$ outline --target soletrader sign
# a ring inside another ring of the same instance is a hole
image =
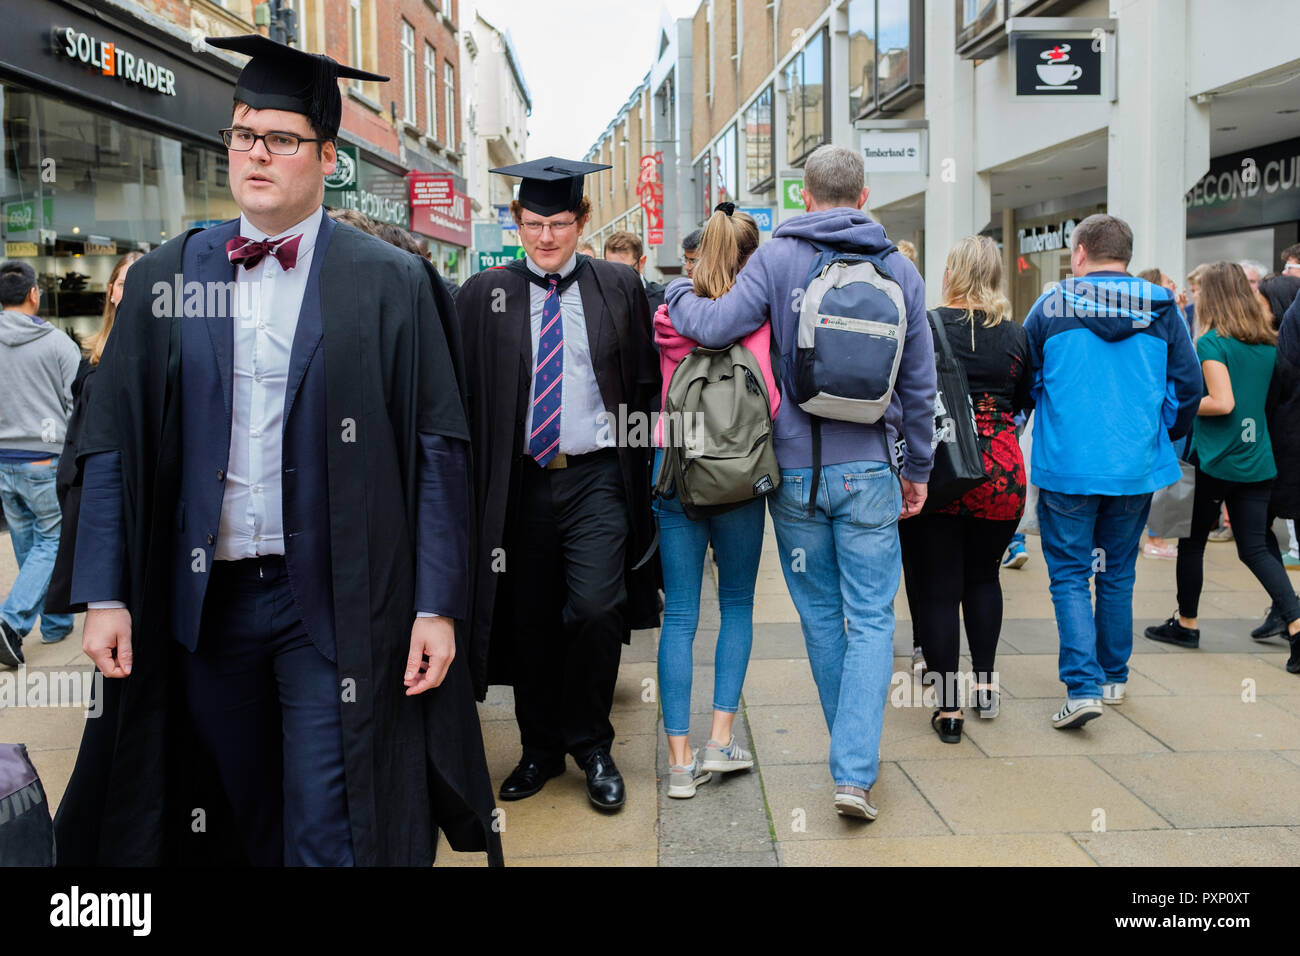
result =
[[[164,95],[175,96],[175,74],[170,70],[127,51],[119,49],[116,44],[95,38],[72,27],[56,27],[53,32],[53,44],[55,51],[101,71],[105,75],[118,77]]]

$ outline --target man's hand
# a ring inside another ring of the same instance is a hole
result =
[[[928,485],[923,482],[915,482],[900,477],[903,500],[903,507],[900,513],[900,520],[919,514],[926,500]]]
[[[128,610],[120,608],[92,608],[87,611],[83,631],[83,650],[105,677],[120,678],[130,675],[132,664],[131,615]]]
[[[437,616],[416,619],[412,629],[410,649],[404,680],[407,696],[413,696],[440,685],[444,679],[455,655],[454,621],[447,617]]]

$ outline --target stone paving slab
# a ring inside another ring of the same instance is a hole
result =
[[[1042,832],[1061,833],[1091,828],[1095,810],[1104,809],[1107,829],[1158,829],[1170,824],[1087,757],[1081,756],[1035,756],[968,761],[906,760],[899,765],[954,833],[976,834]]]
[[[945,835],[952,832],[896,762],[881,763],[879,778],[871,796],[881,813],[878,820],[871,822],[841,817],[833,809],[834,783],[826,763],[763,766],[763,783],[777,840],[784,846],[789,841],[839,839],[852,840],[925,835]],[[933,761],[940,764],[971,764],[977,761]]]
[[[1130,755],[1100,755],[1093,761],[1175,826],[1184,828],[1300,825],[1300,801],[1293,798],[1300,790],[1300,767],[1270,752],[1232,752],[1224,753],[1173,753]]]
[[[1259,696],[1285,695],[1300,696],[1300,680],[1276,666],[1276,662],[1261,654],[1210,654],[1190,652],[1178,655],[1160,655],[1136,653],[1130,658],[1130,670],[1153,680],[1174,695],[1223,695],[1240,697],[1245,689],[1244,681],[1253,681],[1253,691]]]
[[[1295,866],[1300,864],[1300,832],[1283,827],[1246,827],[1218,829],[1090,832],[1074,833],[1074,840],[1102,866],[1141,866],[1186,867]]]
[[[1175,751],[1277,750],[1293,747],[1300,738],[1300,716],[1290,713],[1266,698],[1245,704],[1238,696],[1197,696],[1136,698],[1123,704],[1125,717]]]
[[[990,836],[965,835],[897,837],[869,839],[817,840],[783,843],[781,849],[782,865],[789,866],[934,866],[940,861],[946,866],[958,867],[981,866],[1095,866],[1094,862],[1072,838],[1062,834],[1001,834]]]
[[[983,753],[991,757],[1046,756],[1065,754],[1147,753],[1169,749],[1158,740],[1124,717],[1122,707],[1107,707],[1102,716],[1076,730],[1064,731],[1054,728],[1050,719],[1062,702],[1059,697],[1051,700],[1003,698],[998,716],[993,719],[965,719],[965,733]]]

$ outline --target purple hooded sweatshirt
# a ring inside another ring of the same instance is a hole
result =
[[[769,318],[783,358],[794,354],[802,291],[817,251],[807,239],[829,244],[851,244],[877,253],[891,245],[882,227],[858,209],[837,208],[804,214],[779,225],[771,240],[759,246],[740,272],[732,289],[715,301],[695,296],[690,279],[677,279],[666,288],[666,301],[674,327],[682,334],[707,347],[721,348],[741,339]],[[891,462],[891,447],[900,430],[907,443],[900,474],[912,482],[928,482],[931,469],[936,379],[933,341],[926,315],[923,279],[909,260],[896,251],[884,261],[902,288],[907,309],[907,331],[892,402],[882,422],[863,424],[822,418],[822,466],[859,461]],[[775,449],[781,469],[811,468],[811,419],[792,398],[787,377],[783,377],[781,406],[774,422]]]

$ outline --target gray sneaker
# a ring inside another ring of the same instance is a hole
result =
[[[715,740],[711,739],[705,745],[702,766],[705,771],[727,772],[752,769],[754,762],[752,753],[738,746],[733,735],[725,747]]]
[[[840,785],[835,788],[834,806],[837,813],[844,816],[874,821],[878,813],[878,809],[871,801],[870,789],[864,789],[852,786]]]
[[[712,774],[701,767],[697,751],[692,754],[693,760],[689,766],[670,765],[668,794],[670,798],[684,799],[693,797],[699,785],[708,782],[711,778]]]

